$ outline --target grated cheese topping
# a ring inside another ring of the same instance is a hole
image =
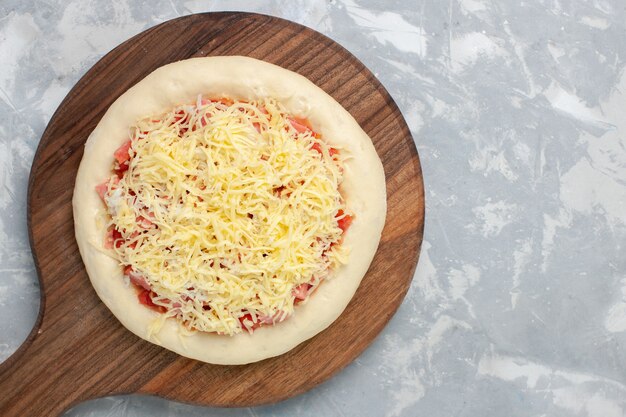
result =
[[[130,281],[140,289],[139,300],[163,312],[153,332],[169,317],[177,318],[188,330],[232,335],[284,320],[294,313],[294,306],[307,298],[334,269],[347,261],[348,251],[341,243],[343,233],[351,218],[340,193],[344,156],[324,142],[305,120],[294,118],[277,100],[265,99],[257,101],[207,100],[199,96],[195,104],[178,106],[169,113],[140,120],[129,132],[130,140],[115,153],[114,175],[107,179],[101,191],[109,217],[105,242],[114,252]]]

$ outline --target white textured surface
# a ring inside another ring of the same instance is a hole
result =
[[[245,10],[277,15],[305,24],[333,38],[354,53],[378,76],[400,106],[411,128],[421,157],[426,187],[427,209],[425,240],[416,276],[403,306],[371,348],[335,378],[304,395],[273,406],[234,410],[194,407],[142,396],[107,398],[80,405],[67,414],[73,416],[349,416],[566,416],[615,417],[626,415],[626,49],[624,38],[626,15],[622,1],[592,0],[587,2],[454,0],[446,1],[308,1],[302,0],[206,1],[24,1],[4,0],[0,5],[0,259],[0,360],[9,356],[23,340],[34,322],[39,293],[28,247],[25,215],[27,175],[37,142],[56,107],[78,78],[102,55],[128,37],[158,23],[183,14],[216,10]]]

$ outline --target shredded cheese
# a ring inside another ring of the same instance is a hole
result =
[[[153,304],[163,307],[164,313],[151,331],[156,333],[166,317],[176,317],[187,329],[233,335],[262,323],[271,324],[285,319],[294,313],[295,294],[302,285],[311,293],[332,270],[347,261],[347,249],[340,244],[343,231],[337,221],[348,212],[340,193],[343,159],[310,128],[305,128],[274,99],[255,101],[205,100],[199,96],[196,104],[179,106],[169,113],[141,120],[131,131],[127,171],[110,179],[104,198],[110,218],[107,227],[121,235],[112,247],[122,266],[131,266],[136,282],[149,289]]]

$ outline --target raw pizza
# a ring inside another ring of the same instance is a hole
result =
[[[210,57],[181,61],[157,69],[114,102],[87,141],[77,177],[73,200],[76,237],[89,277],[99,296],[123,325],[139,336],[188,357],[215,364],[243,364],[282,354],[328,327],[343,311],[356,290],[375,253],[386,215],[385,180],[382,165],[369,138],[345,109],[306,78],[271,64],[245,57]]]

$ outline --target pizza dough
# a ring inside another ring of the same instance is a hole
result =
[[[303,76],[274,65],[248,57],[233,56],[188,59],[164,66],[156,70],[126,92],[113,103],[87,140],[75,185],[73,200],[76,239],[89,277],[98,295],[125,327],[140,337],[187,357],[214,364],[242,364],[254,362],[285,353],[328,327],[343,311],[351,299],[374,257],[385,221],[386,207],[385,179],[382,165],[370,139],[348,112],[330,96]],[[128,138],[128,129],[141,118],[166,112],[182,103],[194,102],[199,93],[207,97],[229,97],[251,100],[270,96],[280,101],[291,114],[307,118],[328,144],[343,148],[351,157],[344,162],[345,172],[341,192],[356,217],[344,237],[344,244],[351,249],[348,262],[332,274],[306,302],[297,307],[293,316],[281,323],[256,329],[253,334],[244,333],[233,336],[197,332],[189,336],[183,335],[176,320],[168,318],[158,333],[151,335],[149,329],[160,314],[139,304],[134,288],[124,283],[121,265],[103,248],[105,217],[105,208],[94,187],[110,175],[114,151]]]

